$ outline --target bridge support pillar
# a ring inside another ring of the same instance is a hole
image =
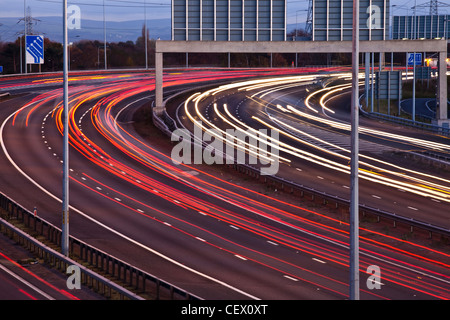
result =
[[[438,94],[437,100],[439,105],[437,112],[436,111],[438,125],[443,126],[449,126],[448,111],[448,104],[447,99],[448,101],[447,90],[447,78],[446,74],[447,70],[447,64],[446,60],[447,56],[447,51],[439,51],[438,72],[438,86],[437,90]]]
[[[164,111],[163,96],[163,53],[161,52],[156,52],[155,55],[155,104],[154,111],[157,116],[161,116],[162,115]]]

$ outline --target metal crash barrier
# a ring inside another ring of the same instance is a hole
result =
[[[81,273],[81,282],[109,299],[156,300],[200,300],[200,298],[127,263],[74,237],[69,237],[69,258],[39,241],[34,237],[44,237],[50,245],[61,246],[61,230],[23,207],[5,195],[0,192],[0,204],[1,214],[6,219],[0,218],[0,231],[27,249],[50,266],[65,273],[69,265],[79,266]],[[26,232],[14,224],[20,223],[28,231]]]

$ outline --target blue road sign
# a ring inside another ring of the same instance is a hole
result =
[[[43,64],[44,62],[44,37],[42,36],[36,36],[32,35],[26,37],[26,63],[29,64]]]
[[[3,71],[3,66],[0,66],[0,73],[4,72]]]
[[[408,65],[421,65],[422,63],[422,54],[420,53],[408,53]]]

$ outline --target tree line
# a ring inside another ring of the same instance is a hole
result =
[[[256,53],[246,54],[242,53],[222,54],[206,54],[202,53],[176,54],[165,53],[164,58],[164,66],[191,67],[199,66],[222,67],[283,67],[321,65],[349,65],[352,57],[348,54],[308,54]],[[143,28],[141,34],[136,41],[116,42],[108,42],[106,46],[106,55],[107,69],[133,68],[142,68],[146,66],[145,43],[147,38],[147,64],[149,68],[154,67],[155,47],[156,39],[149,39],[149,31]],[[88,70],[105,69],[105,46],[103,42],[96,40],[80,40],[68,46],[69,70]],[[3,74],[16,74],[24,70],[25,53],[24,48],[24,37],[18,37],[14,42],[0,42],[0,64],[3,68]],[[28,72],[48,72],[63,71],[63,47],[61,43],[44,38],[44,63],[40,65],[28,65]],[[294,35],[302,34],[303,31],[294,30],[287,34],[289,40]],[[147,31],[147,37],[144,36]]]

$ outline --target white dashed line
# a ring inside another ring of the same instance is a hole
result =
[[[287,275],[284,275],[282,276],[290,280],[298,282],[296,281],[300,281],[298,279],[291,277]]]
[[[318,259],[316,258],[312,258],[312,260],[325,264],[327,262]]]

